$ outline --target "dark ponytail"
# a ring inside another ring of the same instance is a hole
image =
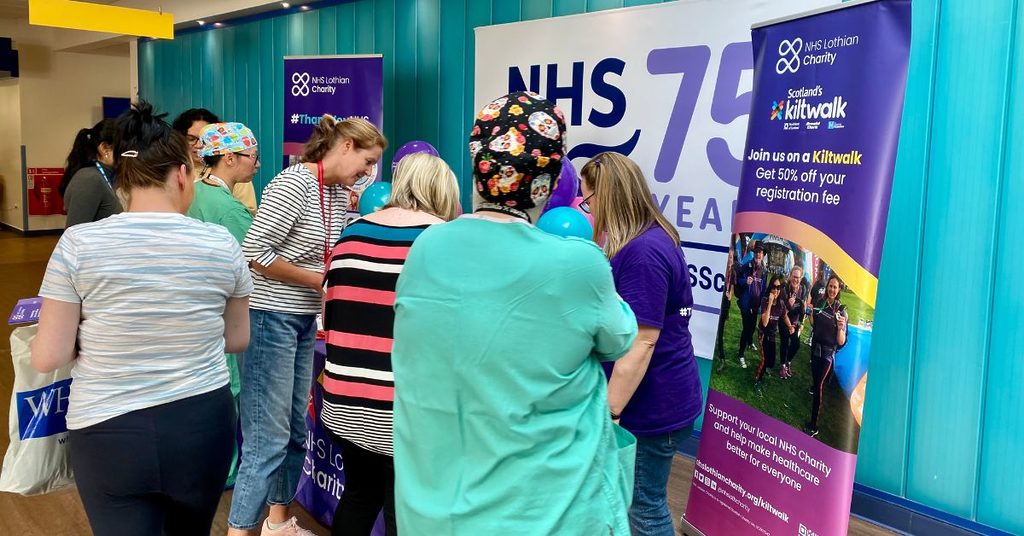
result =
[[[191,171],[192,161],[187,142],[184,136],[170,127],[164,119],[167,114],[155,114],[152,105],[144,101],[139,101],[117,119],[116,126],[117,133],[114,146],[115,170],[118,178],[117,187],[126,197],[133,188],[164,187],[167,176],[173,169],[183,165]]]
[[[104,119],[91,128],[83,128],[77,133],[70,151],[66,159],[65,169],[59,187],[59,194],[63,196],[74,175],[81,169],[92,165],[98,159],[100,143],[106,143],[112,146],[114,141],[115,133],[114,121],[110,119]]]

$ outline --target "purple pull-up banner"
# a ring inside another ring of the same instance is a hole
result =
[[[753,29],[754,87],[730,250],[729,274],[716,353],[719,362],[712,377],[685,521],[691,527],[683,533],[715,535],[756,534],[833,535],[847,532],[870,349],[875,299],[902,113],[910,47],[911,9],[910,0],[878,0],[847,3],[794,18],[757,26]]]

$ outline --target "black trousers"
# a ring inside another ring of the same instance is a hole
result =
[[[813,428],[817,428],[818,420],[822,403],[822,396],[825,383],[832,372],[835,352],[835,348],[831,348],[816,344],[812,344],[812,356],[811,360],[812,382],[812,391],[813,395],[811,413],[811,424]]]
[[[94,534],[98,536],[177,535],[188,536],[209,534],[232,459],[235,441],[235,414],[232,396],[228,385],[214,391],[161,405],[131,412],[70,433],[69,453],[78,491]]]
[[[729,300],[723,292],[723,294],[716,339],[716,344],[717,354],[720,359],[724,361],[726,359],[723,339],[724,327],[728,318],[731,304]]]
[[[345,487],[335,512],[331,532],[331,536],[369,536],[380,512],[384,511],[385,532],[387,536],[397,536],[394,494],[394,465],[392,457],[369,451],[332,433],[331,438],[340,448],[344,465]]]
[[[770,331],[766,330],[762,333],[759,347],[759,351],[761,359],[755,378],[756,381],[761,381],[766,369],[774,368],[776,360],[776,345],[774,336]]]
[[[800,347],[800,329],[789,335],[788,330],[783,324],[780,328],[780,358],[783,365],[789,364],[798,352]]]
[[[748,310],[741,309],[742,327],[738,352],[738,357],[743,357],[746,350],[754,340],[755,329],[757,322],[758,314],[757,310]]]

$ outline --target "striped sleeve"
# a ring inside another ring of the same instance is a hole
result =
[[[270,266],[279,256],[277,248],[284,243],[289,233],[306,209],[306,201],[307,191],[301,180],[282,175],[265,189],[262,203],[242,245],[242,252],[247,260],[254,261],[265,267]]]
[[[77,256],[77,250],[73,235],[69,229],[59,240],[52,254],[47,266],[39,293],[43,297],[69,303],[81,303],[82,299],[74,285],[72,274],[76,272]]]

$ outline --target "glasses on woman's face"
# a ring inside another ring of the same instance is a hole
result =
[[[235,153],[236,155],[241,156],[242,156],[253,159],[253,163],[255,164],[260,162],[260,156],[258,152],[256,153],[249,154],[238,152],[240,153]]]
[[[589,200],[594,197],[596,192],[591,194],[582,200],[579,206],[580,210],[587,214],[591,214],[591,208],[589,204]]]
[[[781,289],[781,285],[777,284],[773,284],[772,286],[771,284],[771,290],[779,290]]]
[[[186,139],[189,145],[193,147],[197,147],[200,143],[200,138],[192,135],[186,135]]]

